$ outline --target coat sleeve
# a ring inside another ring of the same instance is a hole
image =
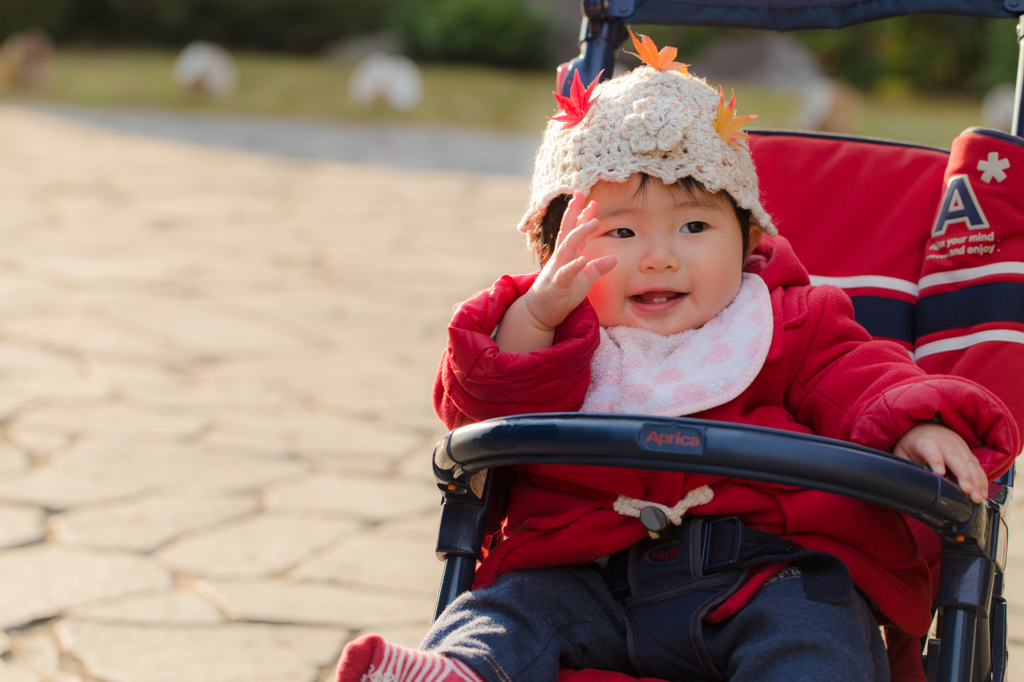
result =
[[[434,384],[433,401],[436,414],[449,429],[490,418],[537,412],[577,411],[582,404],[590,381],[590,361],[600,341],[597,316],[587,300],[577,307],[557,329],[552,347],[526,353],[500,352],[491,335],[512,303],[528,290],[536,278],[535,274],[520,276],[504,276],[489,289],[479,293],[458,306],[448,329],[448,345],[441,358]]]
[[[783,306],[784,325],[798,327],[807,350],[787,391],[788,407],[797,420],[820,434],[890,452],[901,437],[916,424],[936,418],[964,438],[992,480],[1008,468],[1021,447],[1019,431],[1006,406],[992,393],[965,378],[943,375],[929,375],[915,365],[905,350],[894,343],[874,340],[854,320],[852,302],[840,289],[828,286],[805,289]]]

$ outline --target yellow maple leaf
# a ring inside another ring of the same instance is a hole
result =
[[[724,100],[724,92],[720,85],[720,98],[714,128],[726,143],[739,146],[739,141],[748,139],[748,134],[739,130],[758,115],[750,115],[735,117],[735,92],[727,106]]]
[[[629,27],[629,32],[637,53],[626,52],[637,57],[649,66],[659,71],[677,70],[688,75],[688,65],[679,62],[673,61],[677,55],[677,48],[665,46],[659,51],[653,41],[647,35],[639,34],[642,41],[638,41],[636,36]]]

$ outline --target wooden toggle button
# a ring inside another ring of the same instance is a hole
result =
[[[640,519],[643,526],[649,531],[656,534],[660,537],[671,529],[671,524],[663,511],[657,507],[651,506],[647,506],[640,511]]]

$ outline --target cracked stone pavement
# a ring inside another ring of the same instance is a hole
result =
[[[429,476],[429,452],[444,432],[430,408],[430,386],[453,303],[492,282],[495,272],[523,268],[523,244],[513,227],[527,196],[523,177],[419,171],[271,157],[121,134],[22,109],[0,108],[0,577],[0,681],[204,682],[313,682],[326,678],[344,642],[366,629],[415,645],[429,624],[441,566],[433,554],[440,497]]]
[[[440,498],[429,477],[428,454],[443,431],[430,409],[430,386],[453,303],[490,284],[499,273],[526,269],[523,244],[513,227],[527,198],[526,177],[423,170],[281,158],[101,130],[38,111],[0,106],[0,654],[0,680],[7,682],[317,682],[327,679],[344,642],[368,630],[414,646],[428,627],[441,567],[432,554]],[[1011,670],[1024,670],[1024,551],[1019,540],[1010,548]]]

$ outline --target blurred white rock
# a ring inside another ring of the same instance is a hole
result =
[[[9,87],[32,87],[44,84],[49,76],[53,58],[53,44],[47,33],[39,28],[31,28],[9,36],[0,47],[0,82]]]
[[[712,82],[750,83],[777,93],[782,93],[795,97],[798,107],[790,124],[794,127],[809,130],[843,133],[852,133],[858,128],[863,110],[863,97],[852,85],[828,78],[812,52],[793,37],[786,35],[767,35],[754,38],[726,37],[714,41],[692,65],[691,72]]]
[[[860,122],[863,111],[863,95],[849,84],[821,77],[806,82],[799,90],[799,108],[793,122],[794,127],[807,130],[823,131],[841,133],[854,133]]]
[[[1011,128],[1013,112],[1015,101],[1015,86],[1006,82],[992,87],[983,98],[981,106],[981,119],[984,126],[1008,132]]]
[[[221,97],[228,96],[234,92],[238,83],[238,73],[235,60],[228,50],[219,45],[207,42],[197,41],[186,46],[178,56],[174,66],[174,75],[176,83],[182,88]]]
[[[378,52],[369,55],[360,60],[352,72],[349,83],[349,94],[352,99],[361,104],[369,104],[379,99],[383,99],[396,109],[408,112],[420,103],[423,93],[423,80],[419,67],[410,59],[403,56]]]
[[[809,81],[825,76],[813,53],[791,36],[770,34],[753,38],[726,37],[718,39],[711,43],[691,66],[690,71],[699,77],[704,77],[710,82],[737,82],[754,83],[783,91],[799,90]]]

